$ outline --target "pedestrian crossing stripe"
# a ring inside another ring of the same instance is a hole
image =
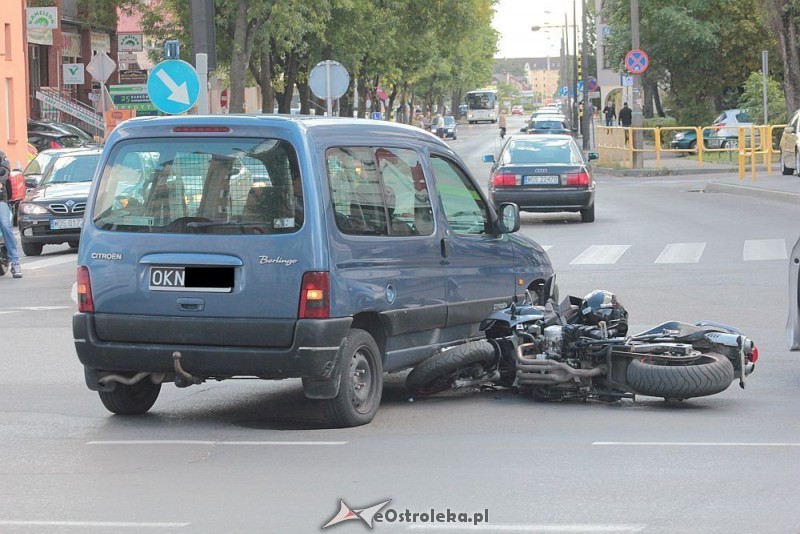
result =
[[[759,240],[745,240],[743,245],[742,254],[743,261],[754,261],[787,260],[788,256],[786,243],[786,239],[763,239]],[[696,242],[692,243],[673,243],[667,244],[653,262],[657,264],[692,264],[699,263],[705,251],[707,243],[703,242]],[[607,265],[616,264],[632,245],[592,245],[585,249],[568,264],[572,265]],[[559,245],[542,245],[543,249],[550,253],[559,251]]]

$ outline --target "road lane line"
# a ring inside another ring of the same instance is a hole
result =
[[[615,533],[638,532],[644,531],[647,525],[637,524],[500,524],[472,525],[463,523],[455,524],[430,524],[426,523],[405,527],[410,531],[456,531],[479,532],[526,532],[581,533],[608,532]]]
[[[785,241],[784,239],[763,239],[759,240],[745,240],[743,251],[743,261],[749,261],[776,260],[784,260],[788,258]]]
[[[89,521],[62,521],[10,520],[0,520],[0,526],[19,526],[24,527],[33,526],[72,527],[95,528],[183,528],[192,525],[188,522],[111,522]]]
[[[348,441],[229,441],[183,440],[110,440],[108,441],[92,441],[85,443],[88,445],[187,445],[220,446],[226,445],[237,446],[335,446],[348,444]]]
[[[654,263],[674,264],[683,263],[698,263],[707,243],[675,243],[666,245]]]
[[[581,254],[571,261],[570,264],[578,265],[615,264],[622,255],[626,252],[630,245],[593,245],[584,250]]]
[[[800,447],[800,442],[593,442],[592,445],[605,446],[682,446],[715,447]]]
[[[73,263],[77,265],[77,255],[70,255],[68,256],[60,256],[38,260],[32,261],[26,261],[22,263],[22,268],[29,270],[35,270],[39,269],[67,263]]]

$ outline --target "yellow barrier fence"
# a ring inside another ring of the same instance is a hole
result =
[[[622,168],[633,168],[634,153],[641,153],[644,159],[649,153],[655,161],[655,168],[662,168],[662,154],[679,153],[697,157],[697,166],[701,169],[711,154],[729,154],[731,163],[737,165],[740,179],[744,179],[748,166],[754,181],[758,170],[771,171],[773,161],[780,157],[780,148],[775,139],[776,129],[782,132],[786,125],[756,125],[738,128],[738,138],[732,139],[713,137],[713,127],[690,127],[680,126],[658,127],[628,127],[610,126],[595,126],[595,147],[599,156],[598,163],[616,165]],[[687,132],[674,147],[665,141],[674,139],[681,132]],[[641,139],[635,149],[630,141],[635,135]]]

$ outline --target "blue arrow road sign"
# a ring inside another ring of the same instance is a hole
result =
[[[561,96],[567,96],[570,92],[568,86],[562,86],[560,90],[560,92]]]
[[[583,92],[583,86],[584,82],[581,80],[580,79],[577,83],[577,91],[579,92]]]
[[[200,86],[198,74],[192,65],[182,60],[166,60],[156,65],[149,77],[147,85],[147,89],[151,102],[161,111],[168,114],[179,114],[187,111],[194,105],[199,96]]]

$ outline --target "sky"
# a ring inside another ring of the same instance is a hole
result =
[[[569,26],[573,24],[573,10],[574,0],[499,0],[495,6],[495,12],[492,25],[500,34],[496,56],[502,58],[535,57],[555,56],[560,56],[560,43],[564,22],[564,13],[567,12]],[[530,28],[534,25],[561,25],[549,30],[533,32]],[[580,8],[581,2],[577,2],[577,15],[580,20],[581,15]]]

